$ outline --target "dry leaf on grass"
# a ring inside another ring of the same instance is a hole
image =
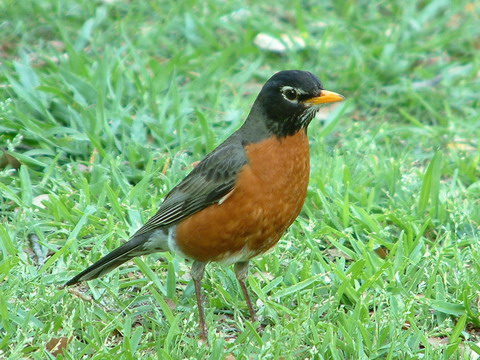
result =
[[[259,33],[253,40],[254,44],[260,49],[277,53],[284,53],[289,50],[300,50],[306,47],[305,41],[301,37],[297,36],[293,36],[285,34],[281,34],[280,39],[264,33]]]
[[[88,302],[93,303],[93,298],[88,295],[86,295],[78,291],[77,289],[73,288],[69,288],[68,291],[71,294],[79,298],[84,301]]]
[[[460,345],[459,343],[459,351],[462,355],[463,353],[464,358],[472,360],[478,360],[480,357],[480,355],[473,350],[472,347],[467,344],[465,344],[461,343]],[[478,342],[474,344],[476,345],[474,346],[480,347],[480,343]]]
[[[326,252],[330,257],[337,258],[343,258],[347,260],[352,260],[352,258],[345,253],[335,248],[331,248],[333,249],[327,249]]]
[[[62,337],[58,338],[53,338],[46,344],[46,348],[52,355],[56,356],[60,355],[63,351],[73,339],[72,337],[69,338],[65,337]]]
[[[176,308],[176,304],[173,300],[169,298],[164,298],[165,302],[169,308],[171,310],[175,310]]]
[[[271,273],[267,272],[262,272],[258,271],[254,273],[253,276],[261,280],[266,280],[271,281],[275,278]]]
[[[40,208],[45,209],[46,207],[44,203],[42,202],[49,200],[49,195],[47,194],[42,194],[37,196],[32,199],[32,204]]]
[[[385,246],[380,246],[374,250],[375,252],[380,258],[385,259],[388,255],[389,251],[388,248],[384,247]]]
[[[407,320],[402,326],[402,330],[409,330],[411,327],[411,325],[409,321]]]
[[[449,341],[448,337],[429,337],[428,339],[428,343],[433,347],[435,348],[444,347],[447,345],[448,345]]]
[[[8,164],[11,168],[16,169],[20,168],[21,164],[16,158],[5,151],[3,149],[3,154],[0,158],[0,170],[5,168]]]
[[[477,150],[477,149],[473,144],[472,145],[470,140],[458,138],[456,138],[451,142],[446,145],[449,149],[462,151],[467,152],[473,152]]]

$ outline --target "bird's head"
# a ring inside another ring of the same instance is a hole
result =
[[[265,84],[261,90],[254,104],[255,114],[255,121],[265,121],[266,126],[270,132],[277,136],[282,137],[293,135],[301,129],[306,129],[310,122],[321,105],[341,101],[345,99],[342,95],[329,91],[325,90],[318,78],[310,72],[297,70],[286,70],[274,74]]]

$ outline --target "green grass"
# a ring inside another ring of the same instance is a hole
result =
[[[0,148],[4,150],[0,171],[0,358],[54,358],[45,346],[55,337],[72,340],[58,359],[126,359],[147,358],[170,359],[364,359],[474,359],[480,352],[480,143],[480,7],[469,1],[279,1],[261,5],[257,2],[174,1],[4,0],[0,5]],[[165,253],[135,260],[102,278],[69,290],[57,286],[126,240],[157,208],[162,198],[191,168],[191,163],[202,158],[242,123],[260,87],[275,71],[294,68],[310,70],[319,76],[327,89],[341,93],[349,99],[310,127],[312,170],[308,197],[302,213],[273,252],[254,260],[248,281],[264,330],[260,335],[255,330],[231,268],[209,265],[204,283],[210,347],[198,343],[197,314],[188,261]],[[262,51],[253,44],[253,38],[261,31],[277,37],[285,33],[304,37],[306,48],[280,55]],[[383,257],[377,254],[378,247],[388,251]]]

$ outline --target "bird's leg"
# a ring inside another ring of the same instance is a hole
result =
[[[256,315],[247,289],[245,280],[246,280],[248,273],[248,267],[249,263],[250,262],[246,261],[245,262],[241,262],[235,263],[234,268],[234,272],[235,270],[236,277],[240,285],[248,306],[252,322],[256,322]]]
[[[206,327],[204,311],[202,299],[201,288],[201,281],[204,275],[204,271],[205,269],[206,263],[198,261],[195,261],[192,266],[191,271],[191,275],[194,282],[195,292],[197,301],[197,305],[199,314],[199,323],[200,337],[202,341],[207,341],[207,327]]]

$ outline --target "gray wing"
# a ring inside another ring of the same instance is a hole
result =
[[[135,233],[134,237],[143,234],[152,230],[172,225],[201,210],[219,201],[224,196],[234,188],[237,176],[241,169],[247,162],[247,158],[242,145],[233,141],[228,144],[223,144],[210,154],[203,160],[175,187],[171,191],[167,196],[161,205],[159,210],[146,224]]]

